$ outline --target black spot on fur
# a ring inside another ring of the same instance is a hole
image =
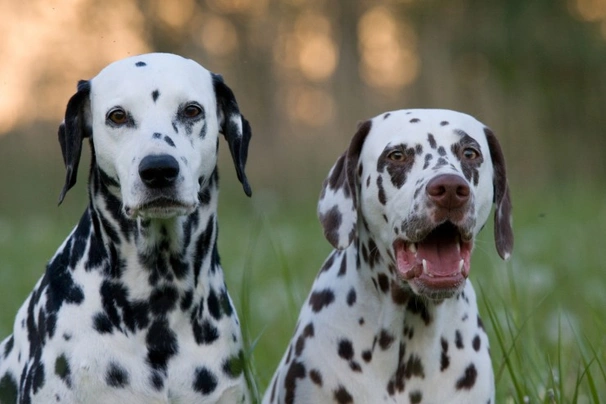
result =
[[[165,315],[176,307],[176,305],[178,298],[178,292],[175,287],[168,285],[163,285],[153,290],[151,294],[149,301],[149,306],[152,313],[156,315]]]
[[[55,363],[55,368],[54,370],[56,375],[65,383],[68,388],[71,388],[72,384],[71,383],[71,371],[69,363],[66,357],[62,354],[56,358]]]
[[[387,276],[383,273],[379,273],[377,278],[378,282],[380,288],[383,293],[387,293],[389,290],[389,280]]]
[[[120,365],[114,362],[111,362],[108,367],[107,372],[105,378],[107,385],[116,388],[122,388],[128,386],[129,382],[129,375],[126,369]]]
[[[149,381],[151,385],[156,391],[160,391],[163,389],[164,385],[164,378],[160,372],[156,370],[153,370],[150,376]]]
[[[345,254],[343,254],[341,260],[340,267],[337,276],[340,277],[344,276],[346,275],[347,267],[347,258]]]
[[[14,346],[14,338],[12,334],[6,342],[4,349],[4,358],[8,357]]]
[[[152,138],[155,139],[160,139],[162,138],[162,134],[157,132],[155,132],[154,134],[153,132]]]
[[[390,113],[386,113],[385,115],[384,113],[383,119],[387,119],[391,114]]]
[[[135,63],[136,68],[137,67],[141,67],[146,66],[146,63],[142,61],[139,61]]]
[[[158,91],[157,89],[152,92],[152,99],[154,102],[154,104],[157,100],[159,96],[160,95],[159,90]]]
[[[448,368],[450,363],[450,359],[448,355],[448,343],[446,339],[442,338],[441,339],[441,352],[440,367],[440,371],[443,371]]]
[[[447,121],[441,121],[440,124],[441,126],[445,126],[449,124],[449,122]]]
[[[430,163],[433,158],[433,155],[428,153],[428,154],[425,155],[423,169],[427,169],[425,168],[429,167]]]
[[[205,367],[198,367],[195,371],[193,385],[193,389],[198,392],[204,395],[208,395],[214,392],[216,388],[218,383],[217,378],[210,370]]]
[[[463,349],[464,347],[463,343],[463,339],[460,331],[458,330],[456,330],[455,335],[455,344],[458,349]]]
[[[193,332],[195,340],[198,345],[206,345],[211,344],[219,338],[219,330],[208,320],[206,319],[201,322],[201,325],[199,321],[193,321]]]
[[[320,291],[315,291],[310,295],[309,303],[312,308],[313,312],[317,313],[323,309],[331,304],[334,300],[334,292],[330,289],[324,289]]]
[[[456,390],[463,390],[461,389],[470,390],[474,386],[477,376],[477,371],[473,363],[466,368],[463,376],[457,380],[456,385]]]
[[[351,305],[355,304],[357,296],[354,288],[351,288],[347,295],[347,299],[346,299],[348,306],[353,306]]]
[[[339,341],[338,346],[338,355],[343,359],[348,361],[352,359],[353,359],[354,353],[353,346],[351,341],[347,339],[343,339]]]
[[[434,149],[436,149],[437,145],[436,141],[434,137],[431,133],[428,133],[428,137],[427,139],[431,148]]]
[[[93,326],[95,330],[101,334],[108,333],[113,333],[113,327],[112,323],[107,314],[99,312],[99,313],[95,314],[93,318]]]
[[[215,289],[210,288],[209,294],[207,298],[207,306],[212,317],[216,320],[220,320],[220,319],[222,315],[221,307],[219,303],[219,300],[214,290]]]
[[[169,328],[168,319],[162,318],[154,321],[149,328],[146,338],[146,343],[148,352],[147,357],[147,361],[152,368],[166,372],[168,360],[173,356],[178,353],[178,346],[175,333]]]
[[[320,272],[324,272],[330,269],[332,266],[334,262],[335,257],[337,253],[334,250],[328,257],[322,266]]]
[[[420,119],[416,118],[411,119],[409,122],[412,123],[416,123],[420,122]]]
[[[172,139],[168,136],[165,136],[163,139],[169,146],[175,148],[176,146]]]
[[[291,363],[284,379],[285,394],[284,401],[286,403],[294,403],[297,379],[304,379],[306,376],[306,368],[302,363],[295,360]]]
[[[476,335],[473,340],[472,343],[473,348],[477,353],[480,349],[481,345],[481,340],[479,336],[480,335]]]

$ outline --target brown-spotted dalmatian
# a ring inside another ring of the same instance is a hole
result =
[[[68,103],[63,124],[58,129],[67,175],[60,201],[75,182],[83,142],[88,138],[92,154],[88,190],[90,201],[79,222],[46,267],[46,271],[16,315],[13,333],[0,344],[0,404],[58,403],[79,404],[250,403],[250,396],[243,372],[243,348],[239,322],[225,284],[217,248],[218,152],[220,133],[227,139],[239,179],[249,196],[251,192],[244,171],[251,132],[249,124],[241,114],[233,94],[220,76],[213,74],[194,61],[172,54],[144,54],[112,63],[91,80],[81,82]]]
[[[448,110],[417,109],[387,112],[361,124],[346,151],[336,162],[324,183],[318,207],[318,213],[326,238],[335,248],[324,264],[301,311],[295,332],[264,397],[265,404],[340,403],[433,403],[494,403],[494,379],[487,336],[479,316],[473,287],[467,279],[474,239],[485,223],[494,201],[496,248],[501,257],[507,260],[512,250],[511,205],[503,154],[493,132],[471,116]]]

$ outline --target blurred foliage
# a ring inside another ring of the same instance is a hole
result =
[[[504,144],[514,182],[533,187],[556,180],[585,178],[602,182],[606,179],[601,130],[606,124],[602,109],[606,102],[606,0],[307,0],[107,0],[56,0],[52,5],[42,0],[18,3],[0,0],[0,31],[7,40],[0,44],[4,62],[0,69],[0,134],[28,138],[18,150],[27,156],[42,133],[53,133],[78,79],[93,77],[105,64],[122,57],[148,51],[176,52],[199,61],[210,69],[224,75],[252,124],[255,138],[252,147],[251,169],[264,182],[275,182],[274,170],[316,180],[345,146],[357,122],[387,110],[414,107],[451,108],[472,114],[493,128]],[[8,146],[0,137],[0,147]]]

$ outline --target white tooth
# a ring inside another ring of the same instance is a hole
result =
[[[409,246],[409,251],[415,254],[417,253],[417,251],[416,244],[414,243],[410,243]]]
[[[423,259],[422,262],[423,269],[423,273],[429,276],[429,277],[433,277],[433,275],[429,273],[427,267],[427,263],[426,259]]]
[[[464,264],[464,259],[461,259],[459,265],[459,272],[462,272]]]

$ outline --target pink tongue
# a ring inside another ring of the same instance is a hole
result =
[[[434,276],[450,276],[458,273],[461,259],[463,258],[460,251],[458,240],[450,238],[446,239],[438,236],[430,235],[427,239],[417,244],[417,262],[422,264],[422,259],[426,260],[427,271]]]

